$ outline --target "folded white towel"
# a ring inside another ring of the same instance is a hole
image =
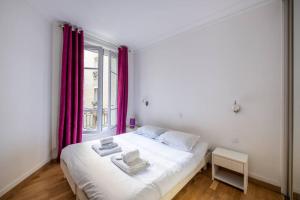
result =
[[[108,149],[106,149],[100,150],[100,144],[94,144],[93,146],[92,144],[92,149],[101,156],[104,156],[116,153],[123,151],[122,150],[120,146],[114,148]]]
[[[113,142],[111,143],[100,145],[99,149],[102,150],[107,149],[111,149],[117,147],[118,145],[119,144]]]
[[[113,142],[113,137],[104,137],[106,138],[101,138],[100,140],[100,144],[103,145],[108,144]]]
[[[122,156],[121,154],[123,161],[127,164],[128,164],[135,161],[135,160],[139,158],[139,150],[137,149],[135,150],[133,150],[122,153]]]
[[[149,167],[149,165],[148,161],[144,160],[140,158],[139,158],[134,161],[133,165],[128,165],[123,161],[121,156],[112,156],[111,159],[112,162],[123,171],[128,174],[131,175],[137,174],[139,172],[144,170]]]

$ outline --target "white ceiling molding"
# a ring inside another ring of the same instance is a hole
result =
[[[139,49],[144,48],[154,43],[168,38],[196,27],[206,25],[235,14],[248,9],[262,5],[275,0],[190,0],[186,1],[182,0],[153,0],[149,1],[133,0],[109,0],[111,1],[102,0],[26,0],[27,3],[39,13],[48,19],[55,21],[66,21],[81,27],[87,32],[96,37],[114,44],[122,44],[126,45],[132,49]]]
[[[138,48],[137,50],[141,50],[150,46],[154,45],[159,42],[165,40],[166,40],[182,33],[192,30],[198,30],[204,28],[213,24],[216,24],[235,16],[256,8],[267,5],[267,4],[271,3],[276,0],[264,0],[257,3],[241,9],[237,9],[233,7],[230,9],[228,9],[218,13],[215,13],[200,21],[191,25],[186,26],[173,32],[173,33],[162,35],[154,40],[149,42],[145,43],[145,45]]]

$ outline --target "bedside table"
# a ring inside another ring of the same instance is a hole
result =
[[[245,195],[247,191],[248,181],[248,155],[230,150],[229,150],[222,148],[216,148],[212,153],[212,180],[216,179],[231,185],[240,189],[244,191]]]

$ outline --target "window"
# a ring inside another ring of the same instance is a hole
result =
[[[117,55],[113,52],[103,49],[99,47],[85,47],[84,54],[84,107],[83,128],[84,133],[98,133],[104,129],[108,128],[111,129],[115,128],[116,124],[117,106]]]

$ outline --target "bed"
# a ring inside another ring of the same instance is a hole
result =
[[[200,170],[206,166],[205,156],[208,147],[207,143],[200,141],[197,143],[191,152],[182,151],[164,144],[152,139],[133,133],[123,134],[118,136],[114,136],[114,141],[118,143],[124,150],[139,149],[141,157],[149,161],[150,167],[143,171],[131,176],[125,173],[112,163],[110,159],[111,156],[100,157],[96,152],[92,150],[91,146],[100,140],[96,140],[67,146],[62,151],[60,164],[66,178],[73,192],[78,200],[133,200],[137,199],[150,200],[171,200]]]

